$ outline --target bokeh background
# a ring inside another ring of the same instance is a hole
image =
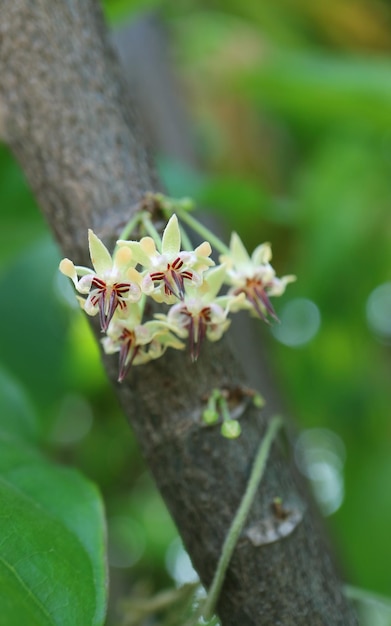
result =
[[[313,485],[346,580],[351,584],[391,597],[391,29],[391,5],[380,0],[264,0],[185,0],[151,1],[107,0],[104,8],[114,30],[120,29],[122,41],[146,12],[153,12],[165,44],[176,92],[185,155],[156,141],[156,157],[162,177],[171,195],[190,195],[228,231],[235,229],[250,248],[271,240],[278,274],[295,273],[299,279],[275,305],[282,323],[268,330],[267,359],[276,374],[283,404],[301,429],[296,451],[298,464]],[[6,148],[0,145],[0,420],[29,415],[32,434],[52,458],[77,467],[99,485],[105,500],[108,519],[112,596],[109,623],[118,623],[121,598],[141,597],[193,577],[171,520],[147,472],[134,439],[106,381],[88,325],[74,303],[72,291],[56,270],[60,255],[18,167]],[[377,606],[366,608],[370,626],[384,626],[391,623],[388,615]],[[159,104],[160,94],[145,71],[143,79]],[[150,51],[138,45],[140,64]]]

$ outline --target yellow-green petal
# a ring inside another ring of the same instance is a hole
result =
[[[235,265],[239,270],[251,264],[251,260],[249,255],[243,243],[237,233],[233,232],[231,237],[230,246],[231,256],[233,260]]]
[[[178,220],[175,214],[173,214],[167,224],[165,229],[163,233],[162,242],[162,253],[169,255],[176,255],[180,250],[181,243],[181,239],[179,227]]]
[[[77,274],[75,266],[71,260],[67,258],[63,258],[59,265],[59,269],[61,273],[68,277],[75,283],[77,280]]]
[[[93,266],[97,275],[101,276],[106,272],[112,270],[112,259],[110,254],[105,246],[102,242],[94,233],[90,228],[88,234],[90,255]]]

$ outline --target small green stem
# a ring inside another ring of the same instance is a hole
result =
[[[191,241],[186,232],[181,226],[180,228],[182,247],[182,249],[189,251],[193,251],[193,246]]]
[[[144,213],[143,212],[141,220],[144,227],[149,236],[154,240],[157,250],[161,252],[162,241],[158,231],[153,224],[148,214]]]
[[[218,399],[219,407],[223,421],[229,421],[232,419],[230,413],[228,406],[227,400],[220,394]]]
[[[134,229],[137,225],[142,219],[142,215],[138,210],[125,226],[123,230],[121,232],[119,238],[121,240],[127,240],[128,236],[132,233]]]
[[[176,201],[159,194],[155,195],[160,201],[166,212],[170,214],[177,213],[180,220],[185,223],[213,246],[216,250],[222,254],[229,254],[230,250],[215,234],[188,213],[181,205],[180,201]],[[158,232],[155,228],[148,214],[144,212],[137,212],[126,225],[120,235],[119,239],[126,240],[140,221],[147,232],[153,239],[159,251],[161,251],[161,239]],[[185,231],[181,228],[181,238],[185,249],[192,250],[193,246]]]
[[[213,390],[208,400],[207,408],[212,411],[216,411],[217,409],[217,401],[219,398],[219,391],[217,390]]]
[[[189,226],[202,237],[206,240],[218,251],[223,254],[229,254],[230,250],[217,236],[206,227],[199,222],[188,213],[182,210],[177,211],[178,218]]]
[[[390,612],[391,612],[391,598],[385,597],[370,591],[365,590],[349,585],[344,585],[344,592],[347,598],[351,600],[358,601],[365,603],[370,603],[382,608]]]
[[[257,491],[265,470],[266,464],[271,447],[278,431],[281,427],[283,423],[282,417],[275,416],[270,422],[258,450],[247,486],[238,510],[233,520],[223,545],[222,551],[211,586],[204,604],[202,608],[202,614],[205,619],[210,619],[214,612],[229,563]]]
[[[146,297],[147,298],[146,294],[142,293],[141,297],[138,303],[140,314],[141,319],[143,318],[146,301]]]

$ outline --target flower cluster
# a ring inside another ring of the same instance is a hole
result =
[[[294,276],[277,277],[271,263],[271,249],[269,243],[258,246],[250,257],[237,234],[233,233],[229,249],[210,232],[209,237],[221,254],[217,266],[211,258],[212,248],[207,240],[193,250],[182,250],[182,240],[187,239],[174,212],[175,206],[181,220],[205,236],[205,228],[181,209],[180,202],[170,204],[165,197],[164,207],[171,214],[161,238],[157,233],[150,218],[144,214],[139,217],[149,234],[138,241],[119,239],[112,256],[98,237],[90,229],[88,238],[92,268],[76,266],[68,259],[62,259],[59,270],[73,281],[81,306],[88,315],[99,315],[101,329],[105,334],[102,343],[106,353],[119,353],[119,383],[124,379],[131,366],[141,364],[161,356],[167,348],[183,349],[187,340],[192,361],[197,360],[204,339],[218,341],[230,325],[229,314],[245,308],[264,321],[277,318],[269,297],[281,295]],[[153,319],[143,320],[147,297],[161,304],[161,312],[155,313]]]

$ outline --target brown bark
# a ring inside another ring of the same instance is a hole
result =
[[[87,264],[86,229],[90,227],[110,245],[146,191],[155,190],[157,183],[135,112],[129,108],[129,101],[97,4],[92,0],[2,0],[0,16],[0,110],[5,137],[24,170],[32,188],[64,253],[78,263]],[[159,361],[133,370],[130,380],[120,386],[116,383],[116,364],[114,358],[105,358],[105,364],[153,474],[178,527],[195,566],[206,586],[210,583],[226,532],[240,501],[257,448],[268,420],[267,411],[260,413],[245,396],[238,398],[243,435],[235,442],[221,438],[218,427],[206,428],[199,424],[204,399],[213,387],[224,387],[235,393],[247,384],[225,341],[217,344],[206,346],[197,364],[191,365],[186,354],[170,352]],[[281,436],[273,449],[263,481],[229,569],[218,608],[224,626],[353,625],[357,622],[341,591],[340,584],[311,506],[296,476],[288,447]],[[277,539],[284,526],[271,505],[275,497],[281,497],[292,524],[291,533]],[[267,533],[274,535],[275,542],[267,544]]]

